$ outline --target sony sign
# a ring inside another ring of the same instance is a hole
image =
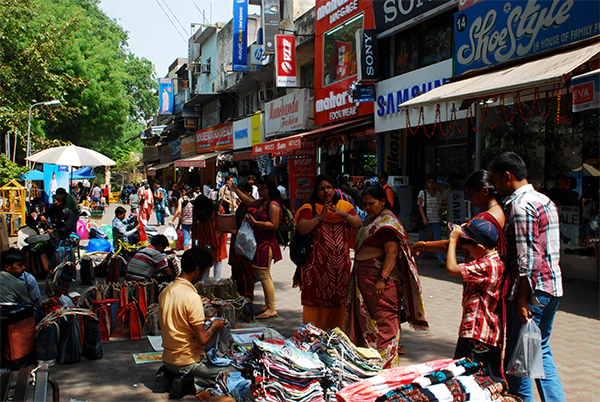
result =
[[[376,63],[377,59],[377,51],[376,30],[371,30],[360,29],[355,32],[357,55],[357,60],[358,82],[370,82],[377,81],[379,78],[377,73],[377,67]]]
[[[373,6],[377,31],[382,35],[386,35],[388,30],[398,26],[411,23],[415,23],[429,15],[439,12],[448,8],[453,7],[457,4],[457,0],[381,0],[377,1],[373,1]]]

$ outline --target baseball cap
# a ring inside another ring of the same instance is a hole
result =
[[[460,225],[462,232],[461,237],[473,241],[490,249],[496,247],[498,242],[498,234],[493,224],[486,220],[480,219],[475,219]],[[452,227],[457,224],[448,223],[448,227],[452,230]]]

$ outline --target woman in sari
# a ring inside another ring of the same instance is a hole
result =
[[[206,197],[200,193],[193,201],[193,223],[191,232],[192,236],[192,245],[204,248],[210,251],[214,261],[213,270],[214,280],[218,282],[220,279],[222,268],[222,261],[227,259],[227,233],[223,234],[217,233],[215,229],[216,225],[215,219],[217,207],[214,201]],[[203,280],[206,284],[209,281],[210,269],[207,269]]]
[[[247,213],[245,218],[253,228],[257,246],[256,252],[252,264],[256,270],[262,285],[265,297],[265,305],[257,319],[267,319],[277,317],[274,286],[270,272],[272,264],[282,259],[281,249],[276,238],[276,232],[282,217],[281,196],[277,188],[273,176],[265,175],[256,180],[260,198],[255,200],[250,196],[243,193],[234,183],[228,184],[229,188],[236,193],[247,208],[256,208],[254,215]]]
[[[313,192],[310,202],[302,206],[297,212],[295,216],[298,232],[303,235],[310,234],[313,248],[307,262],[300,269],[300,276],[301,302],[303,306],[303,323],[311,322],[316,326],[326,331],[333,328],[342,327],[346,310],[347,294],[351,271],[350,248],[355,233],[362,221],[357,215],[353,206],[348,202],[340,199],[333,181],[328,175],[320,175],[315,179]]]
[[[367,218],[357,232],[357,248],[348,297],[348,308],[346,316],[345,331],[355,345],[376,348],[382,356],[384,368],[398,366],[399,357],[402,353],[400,319],[403,298],[407,321],[415,330],[428,330],[428,324],[425,318],[420,285],[416,264],[412,256],[407,235],[403,225],[387,207],[385,190],[380,186],[374,185],[367,188],[362,195]]]

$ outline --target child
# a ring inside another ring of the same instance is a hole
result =
[[[446,272],[451,275],[462,276],[463,282],[463,312],[454,359],[467,357],[476,362],[481,362],[487,370],[489,375],[501,377],[502,324],[499,312],[499,305],[501,301],[502,279],[505,267],[496,248],[498,240],[498,235],[493,225],[488,221],[481,219],[475,219],[461,226],[449,224],[451,230],[446,261]],[[458,264],[456,258],[456,250],[457,244],[463,247],[475,259],[469,263]]]

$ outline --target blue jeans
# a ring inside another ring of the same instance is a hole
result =
[[[155,212],[156,212],[157,222],[160,225],[164,225],[164,220],[165,214],[164,210],[160,210],[156,209]]]
[[[425,228],[420,231],[419,236],[419,241],[426,240],[427,238],[429,227],[431,227],[433,232],[434,240],[441,240],[441,226],[439,222],[432,223],[430,222]],[[438,254],[438,259],[440,262],[445,260],[445,255],[443,254]]]
[[[191,236],[192,224],[186,225],[188,224],[182,224],[181,226],[184,237],[184,247],[190,247],[192,244],[191,240]]]
[[[542,401],[555,402],[566,401],[562,386],[553,358],[553,355],[549,344],[554,318],[557,311],[560,299],[542,291],[535,291],[535,296],[542,306],[538,307],[529,305],[533,318],[541,332],[542,340],[542,358],[545,374],[545,379],[535,379],[540,397]],[[508,364],[517,341],[522,324],[517,315],[518,300],[507,300],[506,304],[507,312],[507,327],[506,364]],[[522,398],[524,402],[533,402],[533,379],[506,374],[507,381],[509,386],[509,392]]]

